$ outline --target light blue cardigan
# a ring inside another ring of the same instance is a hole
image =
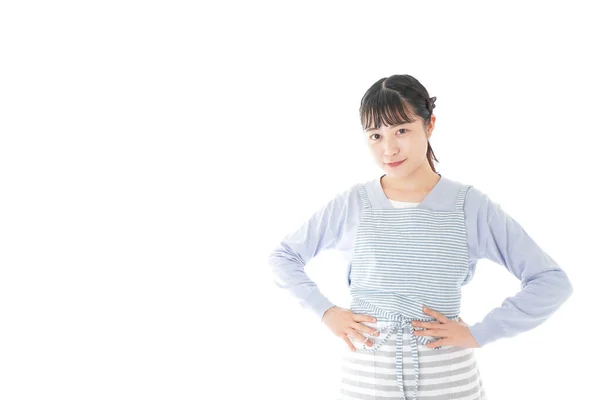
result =
[[[469,326],[470,331],[480,347],[499,339],[514,336],[538,326],[550,317],[572,294],[573,288],[566,274],[548,254],[542,250],[517,222],[485,194],[474,186],[467,191],[464,206],[469,255],[469,272],[462,286],[472,279],[478,259],[486,258],[505,267],[520,280],[522,289],[515,295],[504,300],[500,306],[491,310],[482,321]],[[269,256],[268,260],[277,286],[289,292],[301,305],[321,318],[326,311],[334,305],[320,290],[304,271],[304,267],[309,260],[325,249],[338,249],[344,253],[349,261],[347,271],[349,276],[355,235],[363,211],[358,186],[363,184],[373,207],[394,208],[384,192],[379,177],[370,181],[356,184],[336,196],[318,211],[297,230],[285,236]],[[435,210],[454,210],[456,194],[463,184],[440,175],[441,179],[417,207]]]

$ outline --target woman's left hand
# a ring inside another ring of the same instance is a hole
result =
[[[471,333],[466,323],[459,316],[459,322],[449,319],[439,312],[424,307],[422,311],[438,320],[434,322],[413,321],[412,324],[415,327],[428,328],[424,330],[415,330],[414,333],[417,336],[432,336],[442,338],[425,345],[431,348],[442,346],[454,346],[466,348],[476,348],[480,347]]]

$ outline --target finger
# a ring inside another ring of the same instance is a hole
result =
[[[431,348],[433,348],[443,346],[447,344],[449,340],[445,339],[439,339],[441,340],[434,341],[427,344],[426,343],[426,347]]]
[[[440,322],[436,321],[431,321],[427,322],[423,321],[413,321],[413,325],[414,327],[431,328],[436,328],[443,329],[443,326]]]
[[[444,338],[449,336],[447,330],[433,329],[428,329],[426,330],[422,330],[414,331],[414,335],[417,336],[427,336],[442,337]]]
[[[353,330],[347,334],[349,335],[347,336],[351,336],[354,341],[362,346],[363,344],[367,346],[371,346],[372,342],[368,340],[365,341],[366,337],[364,336],[359,332],[355,330]]]
[[[449,319],[443,315],[443,314],[431,309],[427,308],[428,307],[423,307],[423,311],[427,314],[432,316],[436,319],[442,323],[448,323],[449,321]]]
[[[351,326],[356,330],[367,334],[375,335],[379,335],[379,331],[375,328],[374,328],[360,323],[356,323]]]
[[[348,345],[351,351],[356,351],[356,349],[355,347],[350,340],[347,335],[343,335],[343,338],[344,340]]]
[[[359,322],[375,322],[378,320],[374,317],[369,315],[357,314],[353,314],[353,317],[354,321]]]

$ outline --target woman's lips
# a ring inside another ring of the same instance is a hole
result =
[[[394,163],[386,163],[387,166],[391,167],[395,167],[403,163],[406,160],[404,160]]]

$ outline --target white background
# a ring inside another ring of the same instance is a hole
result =
[[[598,280],[598,205],[596,163],[599,130],[596,120],[599,86],[597,52],[598,23],[590,2],[503,2],[493,6],[477,2],[251,2],[204,3],[168,1],[38,2],[2,2],[0,13],[0,399],[335,399],[338,382],[338,355],[347,346],[274,286],[266,258],[279,242],[343,189],[382,174],[364,144],[358,113],[361,96],[376,79],[395,74],[411,74],[421,81],[436,100],[436,127],[430,142],[439,160],[436,168],[447,177],[476,186],[500,205],[568,272],[575,294],[544,324],[515,338],[500,340],[476,351],[489,399],[561,399],[596,393],[597,333]],[[500,265],[481,259],[474,280],[464,288],[462,318],[472,325],[519,289],[519,281]],[[331,300],[341,305],[348,300],[340,254],[325,251],[306,265],[308,274]]]

